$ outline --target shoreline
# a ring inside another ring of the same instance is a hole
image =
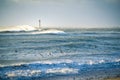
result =
[[[35,80],[120,80],[120,77],[114,76],[116,77],[109,77],[111,76],[105,77],[97,77],[97,78],[94,76],[88,77],[86,76],[82,77],[79,75],[72,75],[70,76],[71,75],[67,76],[62,75],[64,76],[52,76],[54,77],[50,76],[52,77],[42,78],[35,78]]]
[[[120,77],[116,77],[112,78],[106,78],[102,80],[120,80]]]
[[[41,72],[41,70],[42,68],[38,68],[43,65],[39,64],[36,63],[36,64],[25,65],[17,66],[1,67],[0,69],[2,70],[1,72],[0,79],[11,80],[16,80],[14,79],[18,80],[21,79],[21,80],[25,79],[23,80],[120,80],[120,72],[119,63],[109,64],[111,63],[107,64],[109,63],[104,64],[100,65],[102,64],[94,65],[86,65],[86,68],[84,64],[83,66],[85,67],[80,67],[79,65],[80,71],[79,69],[78,73],[72,73],[72,71],[68,73],[65,74],[64,72],[62,75],[62,73],[60,74],[61,71],[63,72],[63,71],[62,67],[61,70],[56,70],[54,69],[55,67],[55,64],[51,65],[46,65],[46,64],[42,66],[47,66],[52,67],[52,69],[47,69],[49,70],[51,70],[56,73],[48,73],[43,69],[43,72]],[[5,74],[2,74],[3,71]],[[73,66],[68,65],[71,67]],[[7,72],[9,74],[6,74]],[[13,74],[17,74],[15,75],[13,75]],[[39,70],[40,70],[40,71],[36,71]],[[57,64],[56,66],[58,66]],[[54,67],[53,69],[53,67],[53,65]],[[11,77],[11,73],[12,75]],[[23,75],[24,74],[26,75]]]

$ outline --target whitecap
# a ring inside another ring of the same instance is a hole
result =
[[[67,68],[56,68],[58,69],[54,68],[56,69],[48,69],[47,68],[46,73],[54,73],[65,74],[74,73],[78,73],[78,70],[80,69]]]
[[[104,60],[100,60],[99,63],[104,63],[106,61]]]
[[[9,31],[11,32],[14,31],[12,32],[17,31],[32,31],[37,30],[37,27],[35,27],[27,25],[20,25],[18,26],[5,27],[0,27],[0,32],[4,32]]]
[[[56,64],[65,63],[63,62],[68,63],[73,63],[73,61],[68,59],[63,59],[65,60],[53,60],[49,61],[51,60],[39,61],[32,62],[32,65],[34,63],[47,64]]]
[[[116,59],[115,62],[120,62],[120,59]]]
[[[53,29],[50,29],[46,30],[42,30],[29,33],[31,34],[65,34],[65,32],[61,30]]]
[[[41,70],[16,70],[14,71],[4,73],[9,77],[24,76],[32,76],[37,74],[41,74]]]

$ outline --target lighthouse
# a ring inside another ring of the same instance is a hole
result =
[[[41,26],[41,20],[39,18],[39,30]]]

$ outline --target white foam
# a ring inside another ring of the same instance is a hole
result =
[[[89,59],[88,64],[93,65],[91,64],[95,64],[95,62],[91,60],[90,61]]]
[[[106,61],[104,60],[100,60],[99,63],[104,63]]]
[[[31,76],[36,74],[40,74],[41,72],[41,70],[17,70],[13,71],[4,73],[9,77],[24,76]]]
[[[54,64],[67,63],[73,63],[73,61],[68,59],[63,59],[65,60],[50,60],[38,61],[34,61],[26,62],[28,61],[24,62],[26,61],[22,62],[23,61],[19,62],[15,62],[8,64],[10,63],[6,64],[0,64],[0,67],[11,66],[20,66],[26,64],[37,64],[35,63],[44,64]]]
[[[33,32],[21,33],[12,33],[12,35],[19,35],[23,34],[21,35],[26,34],[66,34],[64,31],[55,29],[49,29],[43,30],[45,29],[39,29],[36,27],[31,26],[27,25],[22,25],[20,26],[5,27],[0,27],[0,32],[4,32],[8,31],[13,32],[26,31],[31,31]],[[7,34],[8,36],[10,33],[8,35],[6,32],[5,36]]]
[[[41,61],[37,61],[31,63],[35,63],[46,64],[56,64],[65,63],[63,62],[68,63],[73,63],[73,61],[68,59],[64,59],[66,60],[57,60],[51,61],[53,60],[49,61],[51,60]]]
[[[108,62],[108,61],[103,60],[103,59],[99,60],[82,60],[79,62],[80,61],[77,62],[79,66],[80,65],[86,64],[91,65],[96,64],[100,64]],[[111,61],[109,61],[109,62],[113,62]],[[115,60],[115,62],[116,62],[116,61]]]
[[[65,34],[65,32],[61,30],[53,29],[50,29],[46,30],[39,31],[33,32],[30,33],[32,34],[51,34],[49,33],[56,34]]]
[[[27,25],[18,25],[20,26],[16,26],[6,27],[0,27],[0,32],[11,31],[30,31],[37,30],[37,27],[35,27]]]
[[[114,61],[119,62],[120,62],[120,59],[117,59]]]
[[[78,69],[68,68],[59,68],[55,69],[48,69],[47,68],[46,73],[58,73],[63,74],[74,73],[78,73]]]
[[[10,63],[4,64],[0,64],[0,67],[13,66],[20,66],[24,64],[30,64],[26,62],[14,62],[16,63],[12,63],[8,64]]]

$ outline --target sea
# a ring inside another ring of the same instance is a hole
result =
[[[120,28],[115,28],[110,29],[105,28],[101,29],[60,29],[62,30],[56,29],[51,29],[40,31],[6,31],[0,32],[0,80],[101,80],[105,78],[112,77],[120,77]]]

